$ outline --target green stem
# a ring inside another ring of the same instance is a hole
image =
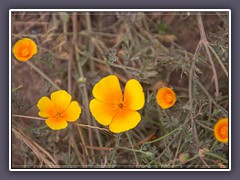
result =
[[[120,135],[121,134],[117,134],[116,140],[116,144],[114,149],[113,152],[110,163],[110,167],[111,169],[112,165],[116,152],[116,151],[119,147]]]
[[[199,157],[199,155],[195,155],[195,156],[189,159],[185,162],[185,164]]]
[[[167,137],[171,135],[180,130],[180,128],[178,128],[165,135],[159,138],[152,141],[146,142],[143,144],[149,144],[154,143],[158,141],[162,140]]]
[[[58,90],[62,89],[55,83],[46,75],[38,68],[33,64],[31,62],[27,61],[25,62],[38,73],[46,80],[54,87]]]
[[[125,147],[118,147],[118,149],[128,150],[129,151],[136,152],[144,154],[148,154],[150,152],[147,152],[135,149],[131,148],[133,149]]]
[[[12,92],[14,92],[23,87],[23,85],[21,85],[17,87],[12,89]]]
[[[128,132],[126,132],[126,134],[127,136],[132,149],[133,150],[135,150],[133,148],[133,143],[130,136]],[[136,154],[135,151],[133,151],[133,152],[136,163],[137,167],[139,164],[138,159]]]
[[[228,163],[228,160],[216,154],[210,152],[206,152],[206,155],[208,155],[214,158],[220,159],[221,160],[226,163]]]
[[[210,152],[212,152],[212,151],[217,144],[218,142],[216,139],[215,141],[210,149]]]

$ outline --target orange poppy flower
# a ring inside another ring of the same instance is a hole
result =
[[[53,92],[51,95],[51,99],[45,96],[41,98],[38,102],[37,107],[38,107],[40,111],[39,111],[38,115],[44,118],[48,118],[45,121],[48,126],[52,129],[54,130],[58,130],[66,128],[68,124],[68,122],[72,122],[76,121],[79,117],[81,113],[81,109],[77,101],[71,101],[72,98],[70,94],[69,94],[64,90],[58,90],[60,91]]]
[[[34,55],[37,53],[37,46],[34,41],[28,38],[24,38],[16,42],[13,48],[13,53],[17,60],[18,59],[20,61],[24,62],[28,60]]]
[[[159,89],[157,93],[156,98],[157,102],[162,109],[166,109],[172,107],[175,103],[177,99],[176,96],[175,92],[170,88],[166,87],[163,87]]]
[[[141,115],[136,111],[140,109],[144,106],[145,100],[144,95],[142,87],[138,81],[134,79],[128,81],[125,86],[124,95],[123,95],[121,90],[119,81],[117,77],[113,75],[109,75],[98,82],[94,87],[92,92],[95,99],[91,100],[90,105],[90,109],[92,114],[97,121],[101,124],[107,126],[108,124],[111,132],[118,133],[123,132],[131,129],[138,125],[141,119]]]
[[[214,128],[214,132],[215,138],[219,141],[224,143],[228,143],[228,118],[222,118],[215,124]]]

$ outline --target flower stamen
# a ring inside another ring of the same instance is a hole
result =
[[[118,107],[122,109],[123,108],[123,104],[121,103],[117,105],[119,106]]]
[[[21,50],[22,57],[23,56],[28,56],[30,52],[29,51],[27,48],[25,48]]]

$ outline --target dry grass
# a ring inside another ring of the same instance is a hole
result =
[[[228,72],[228,41],[228,14],[216,12],[199,14],[193,12],[189,14],[184,12],[90,12],[12,12],[12,44],[21,38],[28,37],[37,42],[38,52],[28,63],[20,63],[12,55],[12,168],[23,168],[228,168],[228,159],[229,151],[228,144],[216,142],[213,133],[213,126],[219,118],[228,116],[229,99]],[[108,74],[115,74],[124,85],[131,77],[136,79],[143,85],[146,101],[144,108],[140,111],[142,119],[138,126],[128,132],[117,135],[110,132],[95,121],[88,108],[89,101],[93,98],[92,89],[96,82]],[[36,104],[42,96],[46,96],[58,89],[66,89],[80,104],[83,111],[79,120],[75,123],[70,124],[66,129],[59,131],[53,131],[47,127],[42,119],[37,116],[38,111]],[[163,111],[157,104],[155,99],[156,91],[163,86],[173,87],[178,99],[174,107]],[[190,155],[186,162],[179,161],[179,156],[184,153]]]

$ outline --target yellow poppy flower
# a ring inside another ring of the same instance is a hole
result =
[[[38,107],[40,111],[39,111],[38,115],[44,118],[47,118],[45,122],[50,128],[54,130],[58,130],[66,128],[68,124],[68,122],[72,122],[76,121],[79,117],[81,113],[81,109],[77,101],[71,101],[72,98],[70,94],[69,94],[64,90],[58,90],[60,91],[53,92],[51,95],[51,99],[45,96],[41,98],[38,102],[37,107]]]
[[[37,46],[34,41],[28,38],[24,38],[16,42],[13,48],[13,53],[17,60],[18,59],[20,61],[24,62],[28,60],[34,55],[37,53]]]
[[[222,118],[215,124],[214,128],[214,132],[215,138],[219,141],[224,143],[228,143],[228,118]]]
[[[166,87],[163,87],[159,89],[157,93],[156,98],[157,102],[162,109],[166,109],[172,107],[175,103],[177,99],[176,96],[175,92],[170,88]]]
[[[141,119],[141,115],[136,111],[140,109],[144,106],[145,100],[144,95],[142,87],[138,81],[134,79],[128,81],[125,86],[124,95],[123,95],[121,90],[119,81],[117,77],[113,75],[109,75],[98,82],[94,87],[92,92],[95,99],[91,100],[90,105],[90,109],[92,114],[97,121],[101,124],[107,126],[108,124],[111,132],[118,133],[123,132],[131,129],[138,125]]]

